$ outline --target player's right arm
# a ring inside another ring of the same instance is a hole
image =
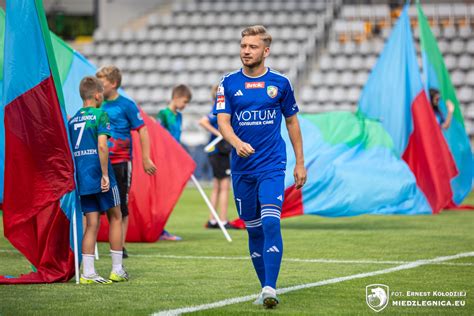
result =
[[[109,151],[107,143],[107,135],[102,134],[98,136],[98,147],[100,164],[102,173],[101,182],[101,188],[102,192],[106,192],[109,190],[110,186],[109,178],[108,173],[108,167]]]
[[[230,122],[230,118],[231,118],[230,114],[226,113],[218,113],[217,117],[218,119],[218,124],[219,130],[222,135],[226,141],[230,143],[235,149],[238,156],[246,158],[256,152],[251,145],[243,141],[235,134]]]
[[[228,101],[226,104],[226,100],[230,100],[226,94],[225,79],[223,79],[220,84],[217,90],[216,96],[216,100],[213,113],[217,116],[218,128],[224,139],[234,147],[238,156],[246,158],[256,152],[251,145],[247,143],[242,141],[235,133],[231,124],[231,105]]]
[[[450,126],[455,108],[453,103],[449,100],[446,100],[445,105],[446,103],[447,111],[447,116],[443,124],[441,125],[443,129],[448,129]]]

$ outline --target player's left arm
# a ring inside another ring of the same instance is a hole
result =
[[[304,164],[303,144],[302,139],[301,131],[298,119],[296,114],[285,118],[287,130],[290,138],[295,155],[296,159],[296,164],[294,170],[294,177],[295,181],[296,189],[300,189],[305,183],[307,178],[307,173]]]
[[[138,131],[140,137],[140,141],[142,152],[142,157],[143,167],[146,173],[150,175],[153,175],[156,171],[156,167],[150,156],[150,145],[149,134],[146,126],[142,126]]]
[[[126,111],[125,112],[131,125],[132,129],[138,130],[139,135],[140,139],[140,143],[142,152],[142,160],[144,171],[149,175],[153,175],[156,171],[157,168],[151,158],[150,149],[150,142],[148,130],[145,124],[137,105],[133,103],[129,103],[126,107]]]
[[[98,151],[100,164],[102,173],[101,180],[101,188],[102,192],[107,192],[110,188],[110,184],[108,171],[109,151],[107,143],[108,136],[104,134],[99,134],[98,139]]]
[[[304,164],[303,144],[300,126],[297,116],[299,110],[295,100],[293,88],[289,80],[286,83],[282,90],[281,106],[282,112],[285,118],[286,125],[296,158],[296,163],[294,171],[295,186],[298,190],[305,184],[307,177],[307,173]]]

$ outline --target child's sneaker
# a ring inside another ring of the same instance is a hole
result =
[[[109,280],[115,282],[127,282],[129,279],[129,274],[123,269],[119,272],[112,271],[109,276]]]
[[[209,221],[205,224],[205,228],[211,229],[215,229],[219,228],[219,224],[218,226],[217,222],[211,223],[213,222]]]
[[[183,239],[180,236],[174,235],[165,230],[164,229],[160,237],[159,236],[159,240],[175,241],[179,241]]]
[[[268,286],[267,286],[263,288],[262,293],[263,303],[264,307],[265,307],[269,309],[276,307],[277,304],[278,306],[279,300],[276,295],[276,290]]]
[[[81,275],[80,280],[80,284],[112,284],[112,281],[103,278],[97,274],[91,276],[87,276]]]

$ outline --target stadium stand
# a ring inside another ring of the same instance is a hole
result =
[[[211,109],[210,92],[211,85],[218,83],[221,76],[242,66],[238,57],[241,28],[254,24],[264,24],[274,38],[271,56],[266,63],[271,67],[287,75],[296,84],[302,76],[318,45],[324,45],[324,35],[331,24],[332,19],[343,1],[258,1],[202,1],[174,2],[170,14],[156,13],[149,15],[147,27],[137,31],[97,30],[94,35],[94,42],[81,51],[96,65],[114,63],[124,71],[124,88],[148,113],[154,115],[167,104],[172,86],[181,83],[190,85],[193,92],[193,100],[184,113],[184,141],[191,145],[204,141],[206,136],[197,125],[196,120]]]
[[[309,73],[300,92],[300,102],[304,111],[313,112],[321,112],[331,110],[355,110],[359,96],[371,69],[383,48],[384,42],[389,35],[391,28],[397,17],[397,12],[391,11],[388,5],[359,5],[343,5],[339,14],[334,21],[327,45],[313,62]],[[474,38],[472,34],[472,29],[474,13],[474,4],[458,3],[439,3],[435,4],[424,4],[423,9],[429,20],[455,87],[465,118],[466,128],[470,136],[474,136],[474,67]],[[412,6],[409,12],[412,22],[413,30],[421,68],[421,61],[416,7]]]
[[[342,0],[332,1],[291,0],[287,1],[254,1],[195,0],[184,2],[174,2],[170,11],[161,11],[149,14],[146,27],[139,30],[97,30],[94,35],[94,42],[81,51],[97,65],[114,63],[124,71],[124,89],[152,116],[168,103],[171,86],[181,83],[189,84],[193,91],[193,100],[184,113],[184,142],[192,146],[206,141],[207,137],[197,125],[197,119],[210,110],[210,87],[218,82],[223,74],[241,67],[237,54],[241,28],[254,24],[264,24],[273,36],[272,52],[267,65],[287,75],[296,87],[297,99],[303,112],[314,113],[337,110],[355,110],[361,90],[384,45],[398,12],[386,4],[344,4]],[[423,4],[424,12],[428,17],[456,89],[464,114],[468,133],[474,137],[474,38],[471,33],[474,20],[474,5],[461,2]],[[416,24],[416,9],[413,5],[410,11],[416,42],[419,36]]]

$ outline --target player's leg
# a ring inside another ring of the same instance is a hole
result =
[[[219,164],[219,171],[218,175],[219,181],[219,197],[218,197],[220,209],[220,218],[224,223],[228,222],[228,204],[230,185],[230,160],[229,155],[222,154],[218,154]],[[232,228],[229,223],[226,228]]]
[[[125,242],[128,226],[128,213],[129,215],[128,206],[128,198],[130,178],[128,162],[121,162],[123,163],[112,164],[112,165],[116,179],[120,197],[120,206],[122,217],[122,234],[123,252],[123,257],[127,259],[128,255],[125,249]]]
[[[277,171],[263,174],[259,179],[259,199],[261,206],[261,219],[264,235],[264,250],[263,254],[265,266],[264,303],[268,307],[272,307],[279,303],[275,291],[283,253],[283,245],[280,224],[281,211],[284,193],[284,171]]]
[[[80,284],[110,284],[111,282],[99,276],[96,271],[94,263],[95,257],[95,246],[100,225],[100,219],[99,206],[95,195],[89,195],[85,196],[81,196],[81,206],[86,218],[86,226],[82,242],[83,272],[80,279]]]
[[[219,205],[220,213],[219,213],[221,221],[226,224],[228,223],[228,201],[229,197],[230,179],[229,177],[225,177],[221,179],[219,179],[219,199],[218,197]]]
[[[255,178],[250,175],[233,175],[232,180],[237,211],[240,219],[242,219],[245,223],[249,238],[249,252],[256,272],[262,287],[264,286],[265,280],[265,268],[263,260],[263,253],[264,237],[257,202],[257,183]]]
[[[216,211],[218,210],[218,206],[219,186],[219,180],[217,176],[218,172],[217,158],[217,154],[214,154],[207,157],[212,170],[213,177],[212,190],[211,194],[210,201],[212,205]],[[207,223],[206,224],[206,228],[218,228],[218,225],[216,220],[210,212],[209,215],[209,219]]]
[[[100,203],[101,209],[107,209],[107,216],[109,223],[109,236],[110,250],[112,261],[112,269],[109,278],[112,281],[119,282],[128,281],[129,277],[123,266],[123,247],[122,216],[120,206],[120,202],[119,191],[117,185],[114,185],[109,191],[101,194]]]
[[[214,177],[213,179],[211,196],[210,199],[211,205],[215,208],[213,209],[217,210],[218,200],[218,193],[219,187],[218,179]],[[212,214],[213,213],[209,213],[209,218],[207,223],[206,224],[206,228],[218,228],[218,225]]]

